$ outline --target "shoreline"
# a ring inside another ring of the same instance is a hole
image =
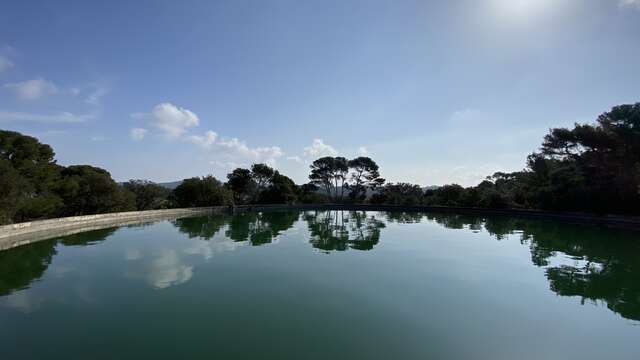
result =
[[[234,213],[252,211],[309,210],[375,211],[420,212],[442,213],[479,216],[503,216],[534,219],[544,219],[557,220],[565,222],[604,226],[631,230],[640,231],[640,217],[611,215],[598,215],[579,213],[553,212],[530,210],[427,206],[376,205],[328,204],[303,204],[299,205],[257,205],[223,206],[137,211],[78,216],[40,220],[0,226],[0,251],[56,237],[70,235],[82,232],[118,226],[132,225],[152,221],[166,220],[210,214]]]

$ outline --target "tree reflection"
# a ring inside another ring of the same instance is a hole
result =
[[[314,248],[318,248],[327,252],[332,251],[344,251],[350,248],[360,250],[371,250],[375,245],[379,243],[381,229],[385,227],[385,223],[381,220],[377,219],[374,215],[369,215],[363,211],[315,211],[304,213],[303,217],[307,224],[311,237],[310,242]]]
[[[32,244],[3,251],[0,251],[0,296],[8,295],[18,290],[24,289],[29,287],[31,283],[41,278],[51,263],[53,258],[56,253],[56,245],[59,243],[69,246],[82,246],[94,244],[105,239],[114,232],[117,228],[110,228],[69,235],[59,239],[54,239],[37,242]]]
[[[224,228],[224,235],[233,241],[242,242],[247,241],[255,246],[270,243],[285,230],[290,229],[299,218],[299,212],[244,212],[232,216],[224,215],[214,215],[203,217],[197,217],[178,219],[173,222],[180,232],[187,234],[191,238],[199,237],[206,240],[210,239]]]
[[[299,218],[299,212],[262,212],[258,213],[252,212],[248,212],[233,216],[229,222],[229,226],[224,235],[235,241],[249,241],[252,245],[256,246],[270,243],[284,231],[292,227]]]
[[[407,212],[396,211],[392,212],[385,212],[387,222],[401,223],[402,224],[417,223],[421,222],[425,214],[420,212]]]
[[[595,227],[580,226],[553,221],[518,219],[506,217],[484,217],[449,214],[419,213],[376,213],[357,211],[308,211],[301,214],[309,232],[309,244],[322,251],[371,250],[380,242],[381,231],[388,222],[405,223],[419,222],[426,218],[450,229],[481,230],[500,240],[514,237],[529,248],[532,263],[536,266],[543,268],[551,290],[560,296],[578,296],[585,302],[602,302],[611,310],[627,319],[640,320],[640,244],[635,233]],[[284,231],[292,227],[300,217],[300,212],[278,212],[249,212],[232,216],[218,215],[177,219],[173,223],[177,229],[191,238],[212,239],[216,234],[223,235],[230,240],[258,245],[270,243]],[[94,244],[105,239],[115,232],[117,227],[77,234],[40,242],[0,252],[0,296],[5,296],[17,290],[29,287],[32,282],[42,277],[56,254],[56,245],[81,246]]]
[[[8,295],[17,290],[27,288],[34,280],[38,279],[44,274],[56,252],[55,247],[55,241],[43,241],[27,246],[23,246],[0,252],[0,296]]]
[[[546,269],[545,274],[550,284],[550,289],[561,296],[579,296],[583,301],[604,302],[609,309],[628,319],[640,320],[640,282],[638,278],[640,271],[640,243],[633,233],[619,230],[569,224],[552,221],[517,219],[505,217],[492,217],[484,219],[479,217],[462,217],[457,215],[437,214],[430,214],[429,219],[449,228],[473,227],[480,223],[486,231],[500,240],[512,235],[518,236],[521,242],[530,248],[532,264]]]
[[[214,236],[225,226],[228,221],[228,217],[224,215],[211,215],[209,216],[180,218],[173,221],[174,226],[176,226],[180,232],[186,234],[190,238],[201,238],[209,241]]]
[[[119,228],[115,227],[110,228],[96,230],[69,235],[63,237],[58,240],[60,243],[66,246],[85,246],[92,245],[105,240],[105,239],[113,234]]]

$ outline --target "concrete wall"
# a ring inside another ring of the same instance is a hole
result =
[[[448,207],[369,205],[317,204],[315,205],[252,205],[232,207],[225,206],[125,212],[69,217],[43,220],[0,226],[0,251],[54,237],[63,236],[86,231],[118,226],[136,224],[151,221],[217,213],[228,213],[252,211],[303,210],[382,211],[424,212],[451,213],[466,215],[487,216],[495,215],[526,218],[551,219],[568,222],[602,225],[635,230],[640,230],[640,217],[602,216],[578,213],[557,213],[527,210]]]
[[[220,207],[189,208],[112,213],[49,219],[0,226],[0,250],[3,250],[53,237],[68,235],[80,232],[118,226],[133,224],[150,221],[192,216],[214,213],[221,213],[227,211],[229,207],[224,206]]]

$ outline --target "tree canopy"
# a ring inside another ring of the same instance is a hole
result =
[[[328,156],[315,160],[311,165],[311,171],[309,178],[312,184],[319,186],[332,201],[338,202],[342,202],[346,192],[351,202],[361,202],[365,200],[368,189],[374,190],[386,181],[380,177],[378,165],[370,157],[360,157],[350,160],[343,157],[332,157]]]
[[[477,186],[467,187],[451,184],[425,190],[418,185],[403,182],[386,184],[375,161],[368,157],[358,157],[350,160],[343,157],[320,157],[310,165],[309,183],[298,186],[293,180],[267,164],[254,164],[248,168],[237,168],[227,175],[227,182],[223,184],[211,175],[186,179],[172,191],[146,180],[131,180],[123,184],[115,183],[108,171],[88,165],[61,166],[56,163],[53,149],[34,138],[12,131],[0,130],[0,224],[51,217],[131,210],[144,210],[171,207],[211,206],[215,205],[317,203],[334,202],[503,208],[514,208],[620,214],[640,214],[640,103],[617,106],[599,116],[593,124],[576,124],[571,128],[552,128],[543,139],[540,149],[528,156],[524,170],[509,173],[499,172],[489,176]]]

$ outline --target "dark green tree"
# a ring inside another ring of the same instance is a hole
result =
[[[148,180],[130,180],[121,185],[127,190],[134,194],[135,198],[136,210],[148,210],[164,208],[168,206],[167,199],[171,191],[164,187]]]
[[[42,144],[36,139],[16,132],[0,130],[0,182],[4,186],[0,193],[0,202],[5,204],[0,211],[0,221],[4,222],[23,221],[54,216],[58,215],[63,205],[62,201],[55,191],[60,179],[60,166],[56,165],[52,148],[48,145]]]
[[[374,191],[385,183],[385,179],[380,178],[379,167],[370,157],[359,157],[348,161],[348,167],[352,170],[349,187],[349,197],[352,202],[363,202],[366,198],[368,188]]]
[[[125,211],[135,210],[135,195],[117,184],[106,170],[88,165],[75,165],[64,168],[61,172],[61,180],[58,191],[64,202],[64,208],[63,212],[65,216]]]
[[[307,204],[320,204],[329,202],[329,199],[327,195],[319,192],[318,186],[312,183],[308,183],[302,185],[298,187],[298,198],[300,203]]]
[[[281,174],[276,170],[269,182],[269,186],[260,192],[258,199],[258,203],[265,204],[291,204],[297,202],[297,186],[293,180],[286,176]]]
[[[181,184],[172,191],[172,198],[178,207],[199,207],[225,205],[232,205],[233,193],[228,189],[219,181],[211,175],[209,175],[201,178],[197,177],[182,180]]]
[[[252,178],[255,182],[259,191],[261,191],[269,185],[275,173],[275,170],[269,166],[265,164],[259,163],[261,164],[253,164],[251,168],[251,174]]]
[[[227,175],[227,187],[233,192],[234,202],[236,204],[247,204],[251,202],[257,190],[257,185],[250,170],[241,168],[237,168]]]
[[[421,204],[423,199],[423,189],[418,185],[406,183],[389,183],[383,187],[375,194],[371,197],[371,203],[378,204],[401,205],[405,205],[409,206]]]
[[[348,178],[349,167],[347,158],[342,157],[323,157],[314,161],[311,166],[311,171],[309,178],[313,184],[320,186],[322,188],[326,195],[330,197],[332,201],[342,201],[344,195],[345,185]]]

